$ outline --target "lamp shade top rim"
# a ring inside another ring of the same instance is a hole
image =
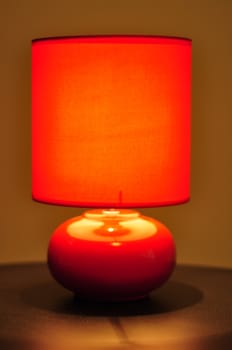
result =
[[[136,44],[178,44],[191,45],[192,39],[184,37],[171,36],[151,35],[85,35],[81,35],[79,36],[64,36],[52,37],[36,38],[32,40],[32,44],[42,44],[47,43],[51,44],[70,43],[118,43],[122,44],[124,43],[129,44],[127,43]]]

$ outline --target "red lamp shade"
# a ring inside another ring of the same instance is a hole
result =
[[[122,208],[131,207],[150,207],[184,202],[189,199],[190,145],[190,111],[191,41],[187,39],[161,37],[111,36],[109,37],[81,37],[35,40],[32,46],[32,121],[33,198],[39,201],[58,204],[86,207]]]

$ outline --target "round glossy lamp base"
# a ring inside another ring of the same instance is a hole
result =
[[[53,276],[58,282],[81,298],[103,301],[116,301],[140,299],[156,288],[162,285],[170,277],[175,265],[175,247],[173,239],[168,229],[158,221],[141,215],[137,211],[127,210],[91,210],[86,212],[81,216],[66,221],[57,228],[51,238],[48,250],[48,265]]]

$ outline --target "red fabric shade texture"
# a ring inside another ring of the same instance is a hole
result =
[[[85,37],[59,38],[33,41],[32,48],[32,160],[33,198],[39,201],[56,204],[86,207],[104,207],[108,208],[147,207],[182,203],[189,199],[190,165],[190,92],[191,70],[191,41],[187,39],[163,37],[120,37]]]

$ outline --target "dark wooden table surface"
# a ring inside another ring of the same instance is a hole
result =
[[[4,265],[0,267],[0,349],[35,350],[91,350],[98,349],[107,350],[122,349],[129,350],[133,349],[156,350],[225,350],[232,350],[232,270],[196,267],[178,266],[171,280],[163,287],[152,293],[148,299],[135,302],[115,304],[97,304],[84,302],[74,298],[72,294],[56,284],[50,276],[45,264]]]

